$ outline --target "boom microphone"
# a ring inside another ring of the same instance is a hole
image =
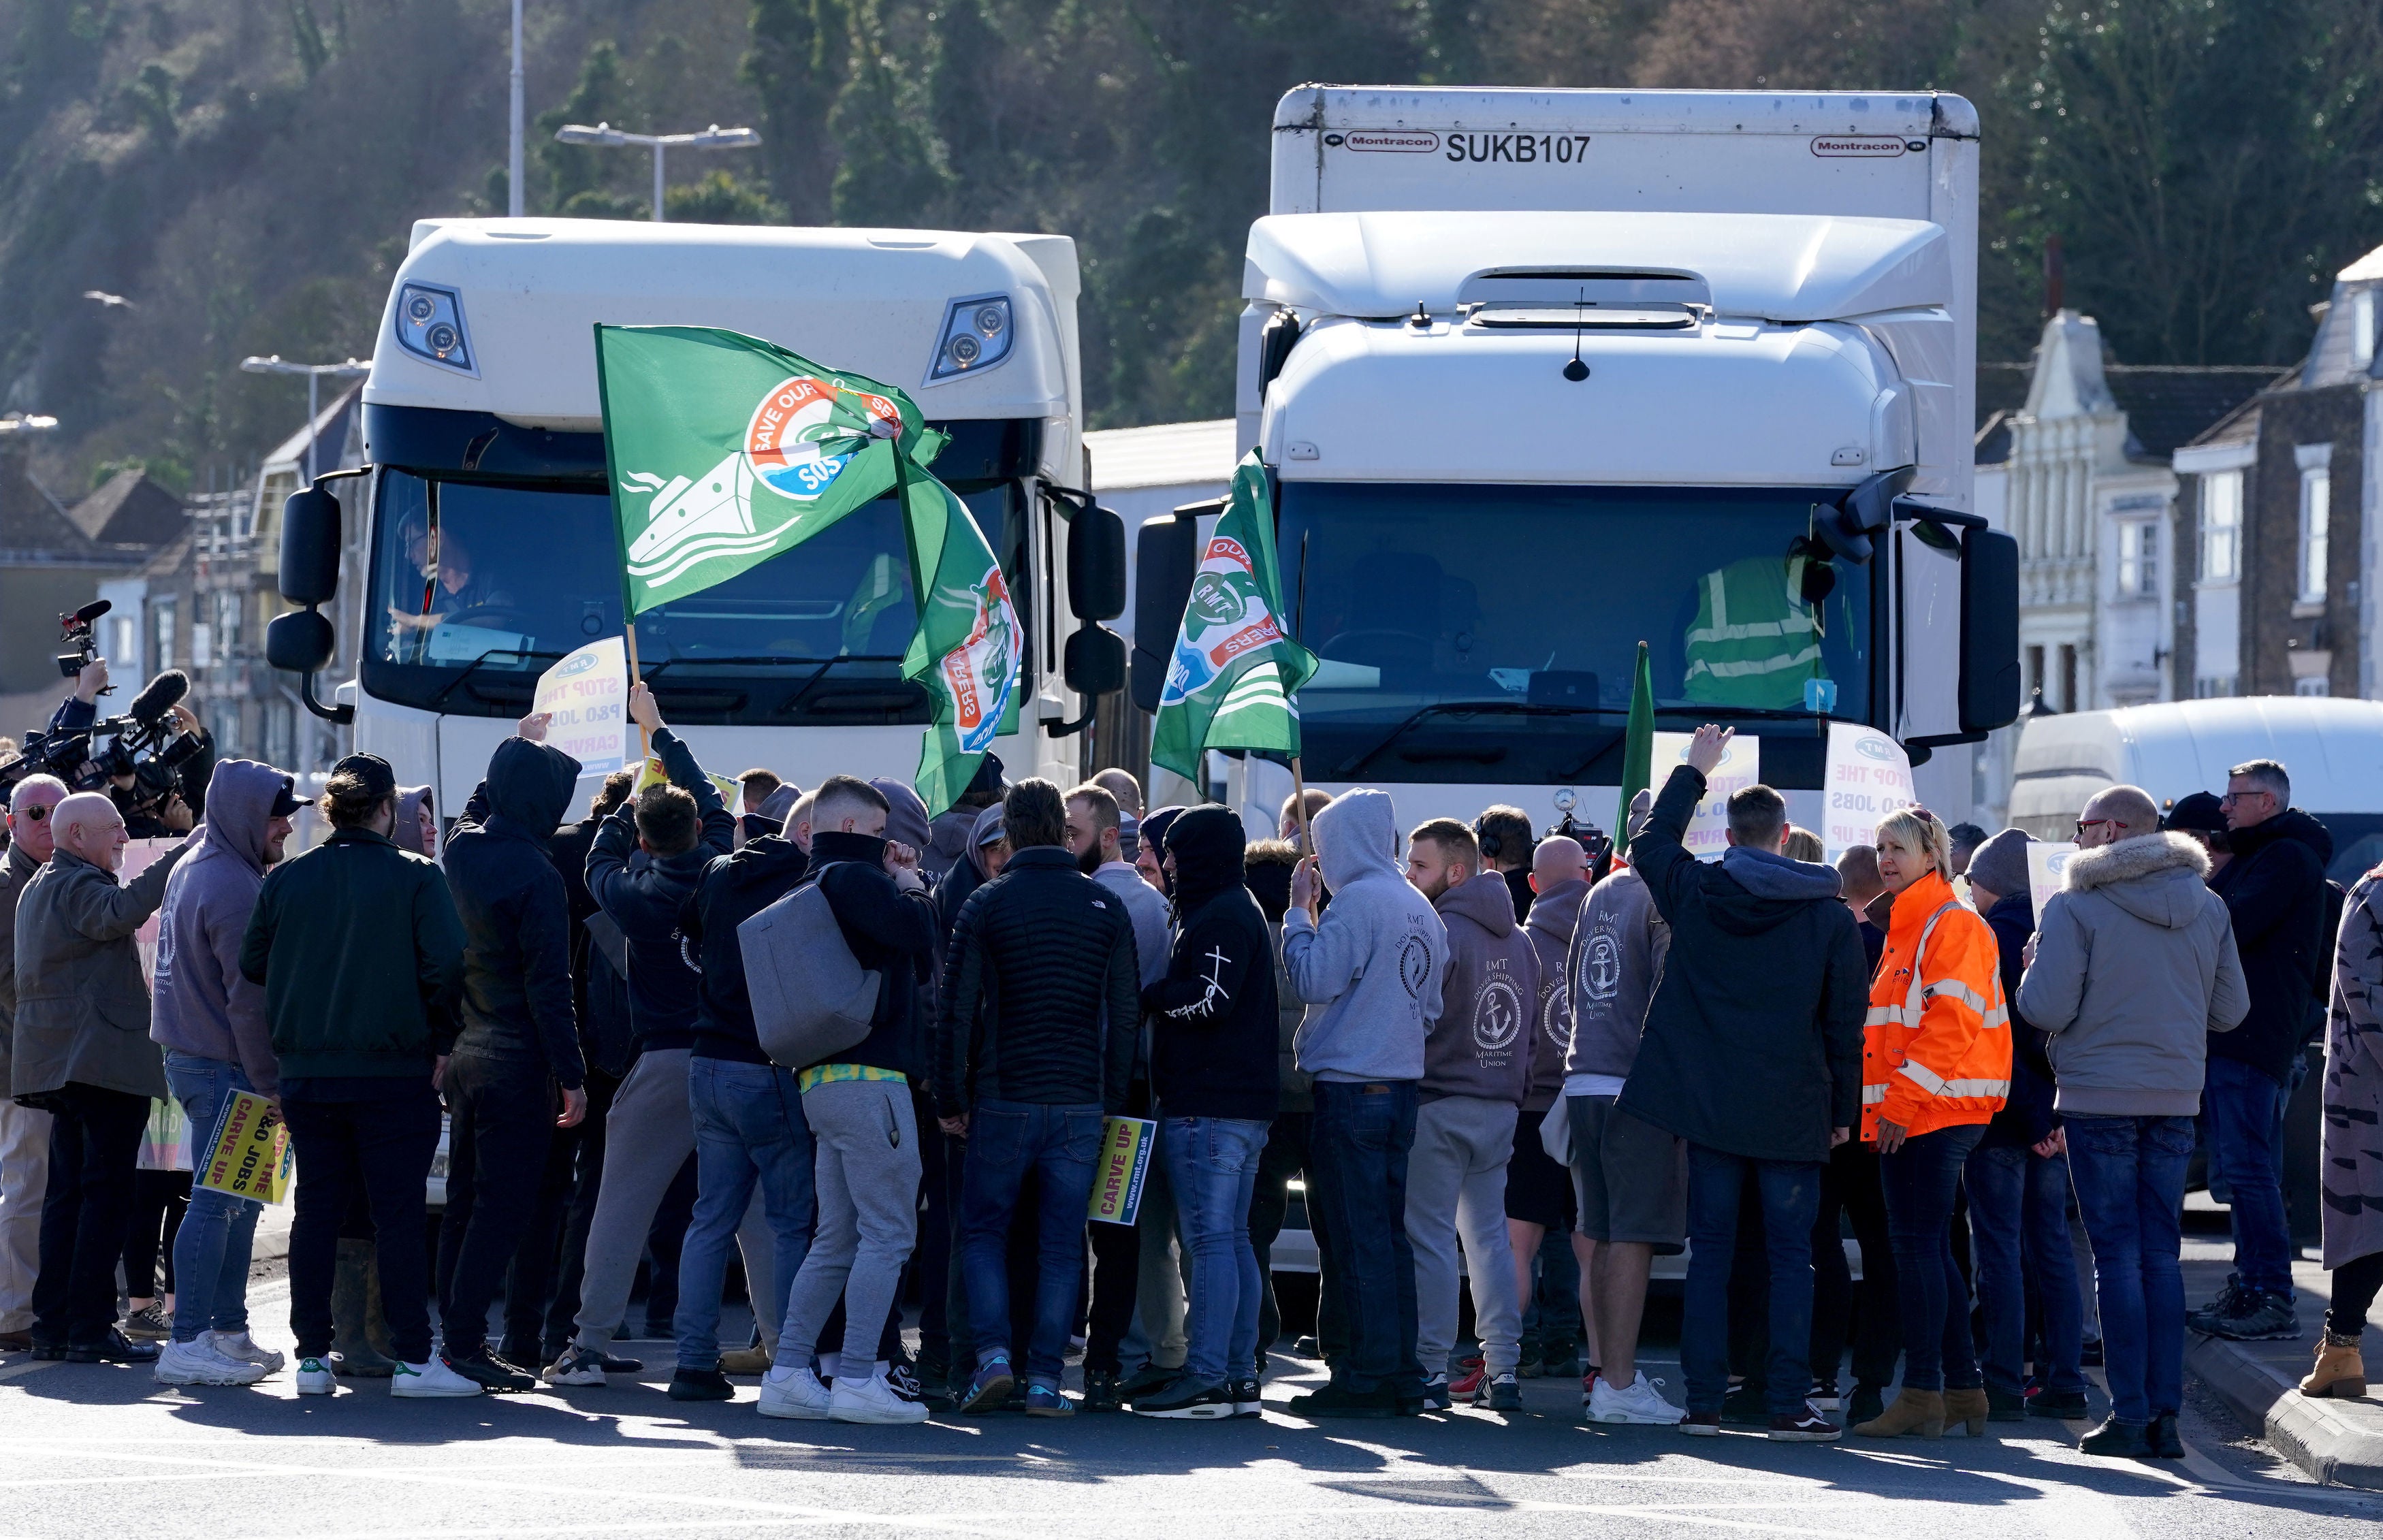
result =
[[[190,683],[186,674],[179,670],[167,670],[158,674],[148,683],[130,704],[129,714],[143,727],[151,727],[187,695]]]
[[[86,625],[112,610],[112,601],[101,598],[84,606],[73,613],[73,620],[78,625]]]

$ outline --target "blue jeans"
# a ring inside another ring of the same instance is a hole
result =
[[[1006,1257],[1007,1237],[1028,1176],[1036,1175],[1039,1238],[1035,1313],[1025,1364],[1028,1379],[1056,1386],[1064,1371],[1065,1352],[1077,1321],[1087,1213],[1105,1123],[1099,1105],[1051,1105],[983,1100],[970,1110],[961,1201],[962,1256],[968,1311],[980,1365],[1010,1354],[1011,1308]]]
[[[2041,1157],[2023,1147],[1978,1148],[1968,1159],[1965,1174],[1977,1291],[1985,1322],[1987,1343],[1984,1377],[1989,1387],[2017,1396],[2025,1389],[2020,1365],[2026,1355],[2027,1290],[2031,1277],[2040,1289],[2043,1360],[2035,1369],[2046,1391],[2083,1393],[2089,1386],[2080,1368],[2082,1305],[2067,1223],[2068,1170],[2062,1156]]]
[[[187,1211],[175,1239],[173,1259],[178,1298],[172,1336],[177,1343],[192,1343],[206,1330],[238,1333],[248,1330],[246,1292],[254,1228],[262,1211],[259,1203],[193,1184]],[[187,1114],[195,1164],[204,1168],[233,1092],[255,1090],[241,1066],[168,1049],[165,1055],[169,1088]]]
[[[1310,1205],[1325,1218],[1318,1240],[1330,1253],[1320,1273],[1339,1293],[1339,1318],[1346,1324],[1348,1349],[1333,1368],[1333,1381],[1345,1390],[1366,1395],[1384,1388],[1398,1394],[1420,1394],[1423,1376],[1415,1348],[1418,1325],[1414,1260],[1405,1226],[1407,1164],[1415,1132],[1419,1089],[1415,1081],[1341,1082],[1316,1080],[1308,1171]]]
[[[1903,1386],[1919,1390],[1975,1389],[1982,1384],[1969,1323],[1968,1286],[1956,1263],[1950,1239],[1954,1201],[1968,1158],[1983,1133],[1983,1124],[1948,1127],[1907,1139],[1896,1152],[1881,1154],[1881,1179],[1896,1271],[1905,1356]]]
[[[2289,1232],[2280,1179],[2280,1119],[2287,1093],[2286,1088],[2259,1070],[2238,1061],[2212,1056],[2207,1062],[2205,1103],[2210,1118],[2214,1159],[2221,1167],[2229,1190],[2229,1212],[2236,1247],[2235,1270],[2242,1287],[2288,1292],[2291,1289]]]
[[[2180,1411],[2185,1308],[2179,1264],[2180,1214],[2189,1161],[2194,1146],[2193,1121],[2187,1117],[2071,1116],[2065,1116],[2071,1178],[2093,1255],[2107,1384],[2115,1417],[2128,1423],[2148,1423],[2155,1413]]]
[[[1755,1160],[1690,1143],[1688,1207],[1689,1264],[1685,1287],[1681,1352],[1691,1412],[1719,1412],[1729,1386],[1730,1276],[1737,1241],[1740,1196],[1749,1169],[1755,1177],[1762,1208],[1762,1227],[1769,1265],[1769,1341],[1764,1380],[1767,1406],[1772,1415],[1800,1414],[1812,1382],[1808,1359],[1813,1297],[1810,1235],[1818,1212],[1822,1163]]]
[[[813,1146],[793,1072],[784,1067],[698,1056],[690,1057],[688,1092],[696,1137],[698,1193],[680,1256],[678,1305],[674,1320],[679,1369],[715,1370],[719,1357],[718,1325],[727,1255],[758,1182],[772,1235],[777,1299],[751,1301],[756,1319],[783,1320],[789,1290],[807,1253],[815,1215]]]
[[[1166,1117],[1163,1148],[1178,1210],[1182,1243],[1190,1250],[1192,1265],[1185,1373],[1188,1378],[1206,1383],[1244,1376],[1243,1367],[1254,1361],[1261,1287],[1255,1256],[1250,1238],[1249,1213],[1269,1125],[1266,1121]]]

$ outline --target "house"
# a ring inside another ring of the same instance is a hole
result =
[[[22,446],[12,440],[0,450],[0,733],[19,737],[43,726],[68,688],[55,659],[62,650],[58,617],[105,596],[119,581],[137,573],[154,553],[154,537],[180,533],[179,503],[170,492],[134,471],[114,478],[115,492],[102,508],[97,492],[70,511],[34,476]],[[128,621],[138,625],[138,610],[102,617],[96,634],[102,655],[113,658]],[[136,670],[117,666],[112,676],[137,690],[142,677]],[[121,690],[108,701],[131,698]]]
[[[2179,527],[2191,535],[2178,565],[2190,602],[2180,604],[2175,691],[2179,697],[2279,694],[2374,697],[2383,694],[2374,643],[2378,532],[2383,505],[2383,361],[2377,357],[2383,253],[2380,247],[2339,273],[2329,300],[2315,307],[2318,328],[2306,359],[2179,450]]]

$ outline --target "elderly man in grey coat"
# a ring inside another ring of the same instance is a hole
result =
[[[21,892],[15,921],[16,1010],[12,1085],[17,1100],[54,1114],[49,1179],[43,1214],[32,1336],[34,1357],[81,1362],[149,1362],[159,1355],[156,1345],[130,1342],[115,1325],[115,1271],[126,1237],[132,1176],[151,1100],[169,1094],[159,1048],[150,1038],[150,1001],[134,934],[161,904],[168,877],[188,845],[174,846],[128,887],[117,882],[128,836],[123,819],[106,795],[84,792],[64,798],[54,810],[55,850]]]

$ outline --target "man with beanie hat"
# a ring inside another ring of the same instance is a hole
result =
[[[1231,809],[1204,806],[1185,811],[1167,832],[1165,864],[1173,878],[1182,921],[1165,973],[1142,992],[1152,1023],[1152,1084],[1182,1238],[1192,1262],[1187,1357],[1173,1383],[1132,1400],[1135,1413],[1163,1418],[1214,1419],[1257,1416],[1262,1409],[1253,1365],[1261,1301],[1259,1275],[1247,1223],[1260,1161],[1278,1099],[1276,1045],[1278,1009],[1274,960],[1264,915],[1244,882],[1242,824]]]
[[[447,880],[465,937],[463,1026],[441,1079],[451,1120],[447,1207],[441,1222],[438,1277],[445,1361],[458,1374],[497,1392],[536,1387],[537,1365],[516,1366],[486,1346],[487,1315],[535,1207],[555,1127],[575,1127],[586,1115],[585,1064],[578,1041],[569,965],[571,924],[565,884],[546,854],[546,843],[561,824],[578,776],[579,761],[543,741],[549,718],[536,712],[521,720],[517,735],[500,743],[445,846]]]
[[[1461,822],[1442,818],[1421,825],[1409,837],[1408,880],[1432,903],[1446,930],[1448,952],[1440,1016],[1428,1029],[1414,1149],[1409,1161],[1405,1226],[1417,1264],[1418,1343],[1426,1409],[1446,1410],[1451,1403],[1447,1369],[1458,1325],[1458,1250],[1461,1244],[1483,1351],[1484,1374],[1474,1398],[1496,1411],[1519,1411],[1520,1308],[1503,1195],[1519,1109],[1527,1090],[1537,991],[1536,952],[1513,918],[1512,891],[1501,872],[1484,869],[1475,834]]]
[[[2069,1177],[2045,1034],[2031,1028],[2016,1004],[2025,947],[2034,930],[2025,832],[2012,827],[1978,844],[1967,870],[1973,902],[1995,936],[2013,1041],[2011,1087],[2003,1110],[1994,1115],[1964,1167],[1976,1287],[1986,1334],[1983,1369],[1992,1421],[2018,1421],[2028,1413],[2063,1419],[2085,1417],[2087,1383],[2081,1370],[2082,1301],[2068,1225]],[[2043,1387],[2029,1400],[2019,1366],[2026,1354],[2030,1282],[2040,1300],[2042,1346],[2036,1376]]]
[[[2213,881],[2230,858],[2231,847],[2222,801],[2214,793],[2195,792],[2175,801],[2161,826],[2164,830],[2186,834],[2201,844],[2209,857]]]
[[[1440,1017],[1449,943],[1443,921],[1403,875],[1391,799],[1383,792],[1361,787],[1337,798],[1315,816],[1310,828],[1316,853],[1296,868],[1283,942],[1285,974],[1296,997],[1313,1007],[1295,1038],[1298,1067],[1315,1077],[1310,1201],[1324,1209],[1319,1242],[1332,1252],[1322,1276],[1337,1281],[1350,1347],[1327,1386],[1291,1403],[1299,1415],[1387,1418],[1423,1405],[1423,1377],[1415,1351],[1417,1323],[1414,1258],[1405,1227],[1407,1160],[1415,1138],[1417,1099],[1430,1023]],[[1327,886],[1334,901],[1319,914],[1320,888]]]

